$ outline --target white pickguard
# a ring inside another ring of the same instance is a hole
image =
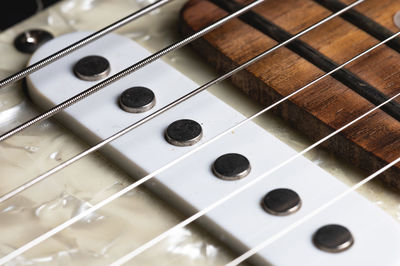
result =
[[[279,265],[399,265],[400,259],[396,251],[400,249],[400,227],[392,218],[358,194],[353,193],[338,203],[259,253],[256,261]],[[285,227],[345,190],[346,186],[306,159],[300,158],[269,176],[256,186],[240,194],[232,200],[209,213],[202,221],[209,230],[239,251],[244,252]],[[196,153],[181,163],[158,175],[150,182],[149,187],[184,211],[196,211],[203,208],[276,165],[294,155],[295,151],[253,123],[249,123]],[[170,110],[106,146],[103,153],[137,179],[152,172],[196,147],[177,147],[169,145],[163,137],[165,128],[173,121],[183,118],[194,119],[202,124],[205,136],[197,146],[244,119],[242,115],[208,92],[203,93]],[[118,95],[128,87],[139,85],[151,88],[157,96],[157,109],[197,87],[196,84],[162,61],[158,61],[119,81],[64,111],[59,117],[62,122],[90,143],[94,143],[111,135],[149,114],[132,114],[122,111],[117,104]],[[28,80],[30,95],[38,105],[47,108],[61,102],[94,84],[77,79],[70,70],[75,62],[86,55],[99,54],[111,61],[112,74],[151,54],[128,38],[112,34],[86,47],[30,76]],[[318,227],[330,223],[339,223],[349,228],[355,237],[355,245],[347,251],[339,254],[331,254],[317,250],[312,244],[311,236]],[[303,201],[302,209],[294,215],[284,217],[276,217],[265,213],[260,206],[260,200],[266,192],[279,187],[291,188],[299,193]],[[215,178],[211,171],[211,164],[218,156],[228,152],[237,152],[246,155],[252,164],[252,173],[243,180],[227,182]],[[75,33],[62,36],[45,45],[35,53],[30,62],[34,62],[74,41],[83,37],[88,33]]]

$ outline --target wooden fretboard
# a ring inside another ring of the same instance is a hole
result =
[[[321,26],[297,40],[278,50],[233,77],[232,81],[254,99],[266,105],[273,103],[319,77],[398,31],[393,21],[394,14],[400,10],[400,0],[369,0],[341,16]],[[310,87],[276,107],[274,111],[303,132],[315,142],[400,92],[400,72],[398,67],[400,60],[400,41],[395,39]],[[354,1],[306,0],[268,0],[252,11],[214,31],[192,45],[194,49],[219,70],[225,72],[283,41],[349,4]],[[400,156],[400,99],[396,99],[322,144],[357,166],[372,173]],[[245,0],[190,0],[181,12],[181,31],[185,34],[190,34],[250,2]],[[400,164],[381,175],[382,180],[393,188],[400,190]]]

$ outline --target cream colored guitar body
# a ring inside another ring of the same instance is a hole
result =
[[[132,192],[40,245],[13,262],[22,265],[106,265],[145,241],[168,229],[182,219],[178,213],[143,188]],[[1,205],[0,210],[1,255],[6,254],[37,236],[131,183],[132,179],[97,153],[84,159]],[[2,181],[0,193],[4,193],[51,168],[83,150],[87,146],[71,133],[53,121],[46,121],[0,144],[0,170]],[[108,1],[71,1],[62,2],[5,32],[0,35],[1,73],[2,78],[24,67],[30,57],[17,52],[11,44],[17,34],[27,29],[36,28],[47,29],[55,35],[82,30],[95,30],[150,3],[130,0]],[[222,265],[235,257],[230,251],[196,226],[191,226],[187,229],[182,230],[137,258],[131,265]],[[177,28],[180,7],[185,2],[179,0],[121,29],[118,33],[133,39],[151,51],[156,51],[180,38]],[[0,92],[0,127],[1,133],[31,117],[38,112],[27,97],[20,83]],[[166,62],[199,84],[203,83],[218,75],[187,47],[164,58]],[[308,158],[347,184],[355,183],[367,175],[338,160],[321,149],[308,154]],[[295,149],[299,150],[309,145],[308,141],[275,117],[266,114],[255,122]],[[231,85],[227,83],[212,87],[211,92],[246,116],[254,113],[261,108]],[[359,192],[398,219],[400,197],[375,182],[362,187]]]

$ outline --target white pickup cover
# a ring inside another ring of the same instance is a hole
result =
[[[279,265],[399,265],[400,235],[400,227],[389,215],[356,193],[353,193],[260,252],[254,259],[255,263]],[[208,214],[201,222],[218,237],[240,252],[244,252],[278,232],[346,189],[345,185],[305,158],[301,157]],[[155,177],[149,186],[161,196],[169,200],[183,211],[198,211],[297,153],[254,123],[248,123],[242,127],[196,153],[180,163]],[[241,114],[208,92],[203,92],[111,143],[102,150],[106,156],[137,179],[154,171],[244,119]],[[164,62],[159,60],[65,110],[58,118],[81,137],[92,144],[106,138],[197,87],[195,83]],[[29,92],[34,101],[43,108],[49,108],[97,83],[79,80],[72,72],[73,64],[86,55],[102,55],[111,62],[111,75],[151,54],[130,39],[114,34],[110,34],[28,77]],[[345,225],[355,237],[355,245],[345,252],[334,254],[321,251],[314,247],[311,240],[312,234],[321,226],[332,223]],[[269,215],[260,207],[260,201],[266,193],[275,188],[292,188],[302,197],[303,207],[295,214],[283,217]],[[218,156],[230,152],[242,153],[250,160],[252,168],[250,175],[239,181],[222,181],[212,174],[211,165]],[[203,139],[193,147],[174,147],[164,140],[164,131],[172,121],[188,117],[201,123],[204,133]],[[118,107],[118,95],[126,89],[136,85],[152,88],[158,101],[154,109],[144,114],[127,113]],[[89,34],[87,32],[78,32],[59,37],[41,47],[33,56],[30,64]]]

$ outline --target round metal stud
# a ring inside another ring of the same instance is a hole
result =
[[[399,29],[400,27],[400,11],[399,11],[397,12],[396,12],[393,18],[394,23]]]
[[[345,227],[340,225],[334,224],[329,224],[331,225],[326,225],[317,230],[313,237],[313,242],[316,247],[322,250],[327,252],[336,253],[344,251],[350,248],[354,244],[354,239],[350,231]]]
[[[289,215],[299,210],[301,206],[301,199],[299,195],[294,191],[289,189],[284,188],[280,188],[271,191],[267,193],[264,197],[262,201],[262,206],[266,212],[275,215],[280,216],[284,216]]]
[[[21,52],[31,54],[34,52],[42,45],[46,42],[54,38],[52,34],[44,30],[37,29],[33,29],[24,32],[18,35],[14,40],[14,44],[15,48]]]
[[[120,107],[124,110],[128,112],[135,113],[140,113],[145,112],[149,110],[154,107],[155,103],[156,103],[155,98],[153,91],[145,87],[133,87],[126,90],[120,95],[119,100]]]
[[[229,153],[223,155],[216,159],[212,167],[213,173],[219,178],[226,180],[237,180],[246,177],[250,173],[251,169],[250,163],[248,159],[244,156],[240,154],[234,153]]]
[[[74,66],[73,70],[76,76],[81,79],[87,81],[96,81],[107,77],[110,72],[110,64],[107,59],[101,56],[91,55],[92,56],[87,56],[79,60]]]
[[[181,119],[183,120],[178,120],[170,124],[167,129],[165,133],[165,137],[168,142],[173,145],[178,146],[190,146],[196,144],[202,137],[202,129],[201,125],[197,122],[192,120],[186,119]]]

